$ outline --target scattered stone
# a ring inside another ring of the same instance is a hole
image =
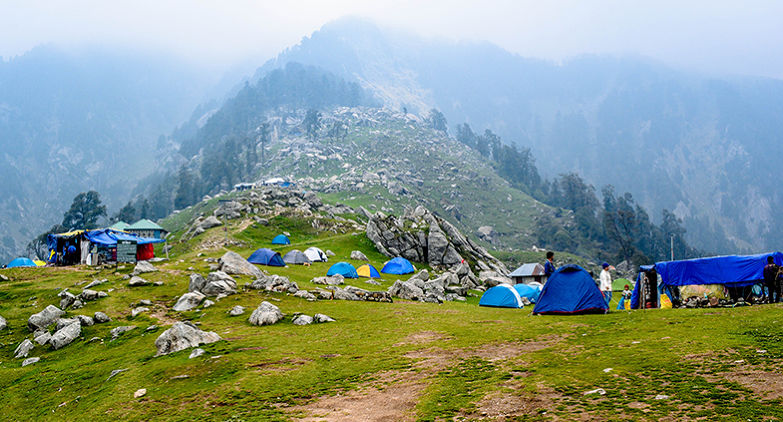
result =
[[[331,257],[335,256],[335,253],[332,251],[327,249],[325,252],[325,253],[327,257]]]
[[[235,252],[229,251],[224,254],[219,260],[220,266],[220,270],[227,274],[242,275],[246,275],[254,277],[260,277],[264,275],[262,271],[258,267],[251,263]]]
[[[89,289],[108,282],[108,279],[104,279],[100,280],[95,279],[87,285],[84,289]]]
[[[313,317],[314,322],[317,323],[322,323],[335,322],[335,319],[332,318],[326,315],[318,313],[316,313]]]
[[[183,294],[178,300],[172,309],[178,312],[182,312],[191,310],[199,306],[203,302],[206,297],[205,295],[198,291],[191,291],[191,292]]]
[[[220,336],[214,332],[209,332],[198,329],[195,325],[189,322],[176,322],[172,327],[165,331],[156,339],[155,344],[158,356],[175,352],[204,344],[212,343],[221,340]]]
[[[199,357],[205,354],[206,353],[203,349],[199,348],[197,348],[193,350],[189,356],[189,359],[191,359]]]
[[[21,366],[23,367],[36,363],[40,361],[40,357],[30,357],[32,358],[28,358],[23,361]]]
[[[131,274],[133,276],[137,276],[140,274],[159,271],[150,262],[146,261],[138,261],[134,269]]]
[[[156,325],[150,325],[144,330],[147,332],[149,332],[157,330],[159,327]]]
[[[152,306],[153,304],[150,300],[146,299],[139,301],[138,305],[145,306]]]
[[[606,393],[606,392],[604,389],[600,388],[597,389],[596,389],[584,392],[583,395],[589,395],[594,394],[605,395]]]
[[[49,342],[53,347],[56,350],[66,346],[80,336],[81,332],[81,326],[78,320],[60,329],[53,334]]]
[[[300,290],[293,294],[296,298],[297,297],[310,301],[315,301],[318,299],[313,294],[305,290]]]
[[[293,318],[292,323],[295,325],[308,325],[312,323],[313,323],[314,318],[307,315],[301,314]]]
[[[137,276],[132,276],[129,282],[129,286],[133,287],[140,286],[144,286],[150,284],[148,281],[142,278]]]
[[[368,284],[379,286],[381,285],[381,283],[373,279],[372,279],[365,280],[365,283]]]
[[[142,389],[138,389],[135,393],[134,391],[134,398],[140,398],[147,394],[147,390],[143,388]]]
[[[252,282],[248,287],[252,289],[295,294],[299,290],[298,286],[295,282],[291,282],[287,277],[276,275],[263,275]]]
[[[94,290],[88,289],[84,289],[79,295],[78,297],[83,301],[92,301],[98,299],[98,292]]]
[[[106,380],[107,381],[108,381],[112,378],[120,373],[129,370],[126,368],[124,369],[120,369],[112,370],[109,376]]]
[[[57,295],[61,298],[60,303],[60,309],[66,309],[72,306],[77,299],[77,297],[69,292],[65,289]]]
[[[119,336],[126,332],[134,329],[138,327],[134,326],[120,326],[111,330],[110,333],[112,340],[116,340]]]
[[[204,287],[206,283],[206,279],[202,275],[197,273],[190,274],[189,292],[200,292]]]
[[[26,358],[31,350],[34,348],[34,344],[28,339],[24,339],[15,350],[14,355],[15,358]]]
[[[98,298],[103,298],[108,297],[108,293],[104,291],[99,291],[98,294]],[[108,289],[111,291],[114,289]]]
[[[152,283],[154,284],[152,285],[157,286],[162,286],[164,283],[161,281],[157,281]]]
[[[81,326],[90,326],[94,325],[95,322],[93,318],[85,315],[77,315],[76,317]]]
[[[512,285],[515,283],[511,279],[501,274],[496,271],[481,271],[479,274],[479,280],[483,282],[487,287],[492,287],[496,286],[500,284],[507,284]]]
[[[232,316],[237,316],[241,315],[245,313],[245,309],[243,306],[237,305],[236,305],[229,311],[229,315]]]
[[[603,369],[604,374],[605,373],[608,373],[612,371],[614,369],[612,368],[607,368]]]
[[[335,286],[344,284],[344,278],[341,274],[337,274],[332,276],[328,276],[316,277],[311,280],[311,283],[316,284],[327,285],[331,285]]]
[[[350,258],[354,260],[367,261],[369,262],[369,259],[361,251],[355,250],[351,252],[350,257]]]
[[[181,375],[179,375],[171,377],[170,380],[186,379],[189,378],[189,375],[185,374]]]
[[[96,313],[95,311],[93,318],[96,323],[103,323],[110,322],[111,318],[103,312],[97,311]]]
[[[669,397],[668,395],[664,395],[660,394],[655,396],[655,400],[665,400],[669,399]]]
[[[38,313],[31,315],[27,322],[28,329],[32,332],[37,330],[46,328],[66,313],[53,305],[48,305],[45,309]]]
[[[268,302],[264,301],[257,309],[255,309],[249,318],[249,323],[260,326],[275,324],[283,319],[283,314],[278,307]]]
[[[133,309],[131,313],[131,317],[134,318],[140,314],[144,312],[148,312],[149,310],[149,308],[145,307],[137,307]]]
[[[424,291],[412,282],[408,281],[403,281],[397,280],[393,285],[389,287],[388,291],[390,295],[396,296],[402,299],[418,301],[424,298]]]
[[[48,343],[52,337],[52,336],[49,332],[44,330],[45,331],[37,332],[38,334],[34,336],[34,341],[40,345],[43,345]]]
[[[213,301],[208,299],[203,302],[203,308],[208,308],[214,305],[216,303]]]
[[[200,223],[199,226],[202,230],[206,230],[211,228],[216,227],[223,225],[223,224],[219,219],[214,216],[209,216]]]
[[[1,316],[0,317],[0,330],[2,330],[6,328],[7,326],[7,320]]]

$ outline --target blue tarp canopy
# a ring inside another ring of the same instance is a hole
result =
[[[566,265],[559,268],[549,277],[542,290],[533,312],[535,314],[571,314],[604,313],[608,312],[608,307],[602,295],[595,282],[588,272],[578,265]]]
[[[255,264],[284,267],[285,263],[279,253],[267,248],[260,248],[253,253],[248,259],[248,262]]]
[[[283,234],[279,234],[272,240],[272,244],[283,245],[287,245],[291,243],[289,238],[285,235]]]
[[[350,263],[346,262],[338,262],[331,266],[327,272],[327,276],[331,276],[339,274],[346,278],[359,278],[356,269]]]
[[[18,257],[11,261],[7,266],[7,268],[26,267],[37,267],[37,266],[34,261],[28,258],[24,257]]]
[[[516,290],[520,297],[524,297],[528,299],[532,303],[536,303],[540,295],[541,291],[541,287],[524,284],[517,284],[512,287]]]
[[[516,289],[509,285],[505,284],[500,284],[485,291],[480,300],[479,306],[499,307],[516,308],[523,308],[523,303]]]
[[[776,265],[783,265],[783,253],[778,252],[764,254],[740,256],[735,255],[704,258],[676,261],[660,262],[652,266],[660,276],[662,286],[679,286],[701,284],[718,284],[729,285],[733,287],[741,287],[759,283],[763,281],[763,269],[767,262],[767,257],[772,256]],[[641,271],[649,271],[651,266],[642,266]]]
[[[412,264],[406,259],[402,257],[396,257],[387,262],[383,267],[381,271],[383,273],[400,275],[413,273],[415,270]]]
[[[140,245],[165,242],[164,239],[141,237],[134,234],[109,229],[87,231],[85,234],[88,240],[92,243],[111,247],[116,245],[118,240],[123,241],[132,241]]]

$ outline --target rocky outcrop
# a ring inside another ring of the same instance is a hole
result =
[[[174,311],[181,312],[192,310],[200,305],[207,296],[197,290],[193,292],[185,293],[179,298],[176,304],[172,308]]]
[[[44,329],[58,320],[65,312],[53,305],[48,305],[45,309],[38,313],[34,314],[29,317],[27,325],[29,330],[33,332],[40,329]]]
[[[264,300],[258,308],[254,310],[249,318],[250,323],[258,326],[271,325],[276,323],[283,319],[283,314],[278,307]]]
[[[433,279],[425,278],[423,272],[416,275],[405,281],[398,280],[388,289],[388,293],[403,299],[410,300],[434,303],[441,303],[445,301],[459,300],[464,301],[468,288],[461,285],[460,278],[456,272],[447,271]]]
[[[78,338],[81,333],[81,325],[77,320],[73,322],[55,332],[52,336],[49,342],[55,350],[59,349],[66,346]]]
[[[252,264],[235,252],[229,251],[224,254],[219,260],[220,270],[227,274],[238,275],[245,275],[255,277],[262,277],[264,274],[259,268]]]
[[[291,282],[286,276],[272,275],[263,275],[263,276],[253,281],[251,284],[247,285],[248,288],[256,290],[261,290],[277,292],[294,294],[299,291],[298,285],[294,282]]]
[[[214,332],[207,332],[199,329],[193,324],[189,322],[176,322],[172,327],[165,331],[156,339],[155,344],[157,351],[157,356],[164,355],[204,344],[212,343],[221,340],[220,336]]]
[[[415,210],[407,212],[402,217],[387,216],[380,212],[372,215],[367,224],[366,231],[368,237],[380,252],[388,256],[402,256],[412,261],[429,263],[433,268],[448,269],[465,262],[474,262],[477,270],[491,270],[506,275],[508,271],[504,264],[492,256],[483,248],[466,237],[447,221],[433,214],[420,205]]]
[[[344,278],[341,274],[337,274],[332,276],[326,276],[316,277],[311,280],[311,283],[315,284],[328,285],[335,286],[344,284]]]
[[[231,295],[237,293],[237,284],[235,280],[223,271],[215,271],[210,273],[209,273],[201,290],[202,293],[208,296],[227,295]]]

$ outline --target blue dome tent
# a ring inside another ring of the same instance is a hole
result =
[[[7,266],[8,268],[25,267],[37,267],[37,266],[34,261],[28,258],[24,257],[18,257],[11,261]]]
[[[272,240],[272,244],[279,245],[288,245],[291,243],[290,240],[287,236],[283,234],[279,234]]]
[[[512,286],[505,284],[500,284],[485,291],[480,300],[479,306],[497,307],[516,308],[522,308],[523,306],[522,300],[517,291]]]
[[[339,274],[346,278],[359,278],[356,269],[350,263],[344,262],[339,262],[332,265],[327,272],[327,276],[331,276]]]
[[[261,248],[257,250],[248,258],[248,262],[255,264],[284,267],[285,263],[279,253],[267,248]]]
[[[415,270],[412,264],[407,259],[400,257],[396,257],[387,262],[383,267],[381,271],[383,273],[400,275],[413,273]]]
[[[578,265],[565,265],[556,270],[548,279],[541,292],[533,314],[573,314],[606,313],[608,308],[602,295],[595,282],[588,272]]]
[[[533,286],[525,284],[517,284],[513,286],[521,298],[522,297],[526,298],[532,303],[536,303],[539,297],[541,292],[541,287]]]

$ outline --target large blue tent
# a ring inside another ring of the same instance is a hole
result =
[[[285,235],[283,234],[279,234],[272,240],[272,244],[281,245],[287,245],[291,243],[289,238]]]
[[[571,314],[604,313],[608,312],[608,307],[602,295],[595,282],[588,272],[578,265],[566,265],[557,269],[548,279],[542,290],[533,312],[535,314]]]
[[[7,266],[7,268],[26,267],[37,267],[37,266],[34,261],[28,258],[24,257],[20,257],[13,259]]]
[[[536,303],[540,295],[541,291],[541,287],[524,284],[517,284],[513,286],[521,298],[522,297],[526,298],[532,303]]]
[[[346,278],[358,278],[357,272],[353,265],[347,262],[339,262],[332,265],[327,272],[327,276],[331,276],[339,274]]]
[[[400,275],[413,273],[415,270],[412,264],[406,259],[402,257],[395,257],[387,262],[383,267],[381,271],[383,273]]]
[[[523,302],[516,289],[509,285],[505,284],[500,284],[485,291],[479,302],[480,306],[496,307],[519,308],[523,308]]]
[[[248,259],[250,263],[263,265],[284,267],[285,263],[279,253],[267,248],[261,248],[252,253]]]

